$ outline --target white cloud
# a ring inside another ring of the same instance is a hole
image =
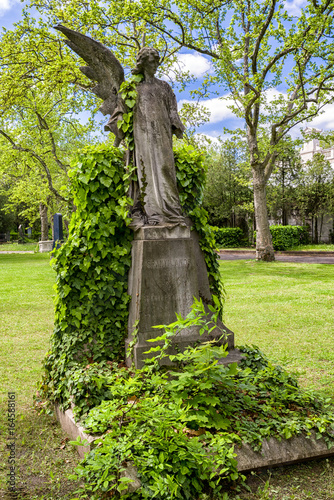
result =
[[[12,9],[15,4],[19,3],[19,0],[0,0],[0,17],[4,15],[8,10]]]
[[[195,140],[199,146],[205,146],[208,144],[218,145],[219,143],[219,141],[218,136],[214,135],[201,133],[197,133],[196,135],[195,133]]]
[[[0,13],[2,13],[2,12],[10,9],[10,5],[9,0],[0,0]]]
[[[183,71],[189,72],[192,75],[198,78],[203,76],[206,73],[212,71],[212,66],[211,61],[199,54],[192,54],[189,53],[185,54],[178,54],[177,57],[178,61],[172,69],[179,69],[179,68]]]
[[[304,0],[293,0],[289,1],[286,1],[285,3],[285,7],[288,14],[292,16],[300,16],[301,12],[301,8],[306,5],[306,1]]]
[[[229,108],[228,110],[228,106],[234,103],[230,98],[223,99],[219,98],[214,98],[212,99],[200,101],[201,106],[206,107],[210,113],[210,123],[220,122],[221,120],[235,118],[235,116]],[[182,100],[179,103],[179,107],[181,107],[183,103],[190,103],[194,101]]]
[[[323,113],[319,115],[309,122],[304,122],[294,128],[297,129],[308,127],[314,128],[321,129],[325,131],[334,130],[334,103],[326,105],[325,109]],[[294,131],[295,135],[296,133],[295,129]]]

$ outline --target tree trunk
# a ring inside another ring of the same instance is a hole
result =
[[[254,200],[254,206],[256,225],[256,260],[273,261],[275,260],[275,256],[272,243],[272,239],[269,226],[266,198],[266,186],[263,172],[259,169],[253,168],[253,178]]]
[[[315,216],[314,221],[315,219],[314,230],[314,243],[317,244],[319,243],[318,232],[318,216]]]
[[[320,224],[319,237],[319,244],[321,241],[322,234],[323,224],[323,219],[324,217],[322,213],[320,220]]]
[[[47,241],[48,239],[48,223],[47,206],[42,203],[40,203],[39,208],[40,212],[41,226],[41,241]]]

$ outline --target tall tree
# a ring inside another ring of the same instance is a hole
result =
[[[328,160],[320,153],[315,153],[313,159],[308,161],[302,167],[299,185],[297,191],[297,201],[299,209],[302,215],[312,218],[312,234],[314,243],[318,244],[321,236],[324,215],[334,216],[334,171]]]
[[[251,184],[250,179],[251,175],[247,155],[245,149],[245,143],[238,144],[237,141],[229,139],[207,148],[206,160],[207,170],[207,180],[204,193],[203,204],[208,212],[210,223],[219,226],[235,227],[245,222],[248,228],[249,222],[252,230],[252,221],[253,209]]]
[[[105,4],[94,0],[83,3],[77,0],[69,0],[65,3],[59,0],[34,0],[33,5],[54,23],[59,21],[66,25],[83,30],[96,37],[118,51],[118,57],[123,57],[122,62],[132,60],[136,51],[142,44],[154,42],[170,65],[176,53],[183,48],[198,52],[212,61],[214,74],[207,76],[202,89],[198,89],[197,94],[204,98],[208,96],[208,85],[217,84],[234,99],[233,112],[244,119],[253,178],[254,203],[257,233],[257,259],[274,260],[274,255],[269,228],[266,204],[266,186],[275,164],[282,140],[292,127],[317,115],[332,99],[334,70],[333,15],[334,3],[330,0],[307,0],[298,18],[291,17],[287,10],[287,2],[280,0],[241,1],[237,0],[161,0],[158,4],[153,0],[122,0]],[[261,140],[261,127],[265,124],[270,136],[266,146]]]
[[[70,83],[77,80],[75,67],[73,71],[56,37],[49,35],[42,21],[37,28],[27,17],[14,31],[5,31],[1,37],[2,52],[0,58],[0,171],[2,175],[2,183],[11,204],[23,207],[23,215],[32,223],[40,213],[43,239],[47,239],[47,211],[61,210],[66,212],[71,202],[68,196],[69,179],[67,174],[71,157],[75,150],[91,139],[91,133],[95,128],[92,121],[85,117],[79,117],[78,113],[85,109],[85,94]],[[87,93],[87,98],[91,104],[91,96]],[[52,67],[52,79],[49,75]]]

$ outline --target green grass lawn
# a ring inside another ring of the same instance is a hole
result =
[[[334,334],[334,266],[319,264],[281,263],[283,262],[265,263],[241,260],[243,261],[221,261],[221,269],[227,296],[225,306],[225,323],[235,332],[237,344],[256,344],[270,357],[289,370],[298,374],[301,382],[304,386],[318,389],[334,398],[334,351],[332,342]]]
[[[65,446],[64,435],[51,416],[39,416],[32,407],[32,399],[41,371],[41,364],[48,347],[53,325],[53,307],[52,300],[54,277],[47,254],[21,254],[17,255],[0,255],[1,296],[0,309],[0,453],[0,498],[7,498],[5,480],[8,464],[4,444],[7,434],[7,390],[15,390],[17,398],[17,459],[19,484],[22,489],[22,499],[37,500],[68,500],[74,497],[73,492],[76,486],[66,478],[78,460],[76,453],[69,445]],[[227,295],[225,305],[225,323],[235,332],[237,344],[256,344],[269,356],[291,371],[298,373],[302,386],[314,387],[334,398],[334,358],[332,337],[334,333],[334,295],[333,286],[334,266],[324,265],[281,263],[261,263],[243,260],[239,261],[221,261],[221,269]],[[250,475],[247,481],[252,491],[230,492],[228,498],[248,500],[334,500],[334,459],[330,459],[277,469],[270,474],[266,472]]]
[[[275,262],[270,263],[242,260],[236,261],[221,261],[221,270],[226,292],[225,311],[224,318],[226,325],[234,331],[237,345],[258,345],[265,354],[289,371],[297,374],[301,385],[307,388],[314,388],[334,399],[334,350],[333,346],[334,328],[334,266],[326,265]],[[251,475],[248,482],[252,492],[242,492],[240,498],[250,500],[327,500],[334,499],[334,457],[321,461],[275,469],[270,473],[264,472]],[[238,498],[239,494],[234,494],[230,498]]]
[[[68,499],[74,487],[67,479],[67,473],[71,472],[77,460],[76,452],[69,447],[63,447],[65,436],[52,417],[46,416],[39,416],[32,406],[36,385],[41,373],[41,363],[49,345],[49,340],[53,327],[53,308],[52,295],[55,276],[49,264],[51,258],[46,254],[14,254],[0,256],[1,295],[0,308],[0,433],[0,498],[5,498],[6,485],[5,478],[8,471],[7,457],[4,443],[8,435],[7,420],[7,391],[15,391],[17,400],[16,417],[17,434],[16,451],[16,464],[19,468],[17,484],[21,487],[22,498],[34,500],[51,499]]]
[[[0,245],[0,252],[9,251],[35,251],[37,252],[39,248],[38,246],[38,242],[31,242],[22,244],[16,243],[4,243]]]
[[[311,251],[334,251],[334,244],[316,244],[318,245],[313,244],[310,244],[306,245],[301,245],[294,247],[293,247],[288,250],[297,251],[306,251],[304,250]]]
[[[309,244],[307,245],[301,245],[289,248],[287,251],[320,251],[318,252],[327,251],[334,251],[334,244]],[[221,250],[246,250],[250,251],[251,250],[255,251],[255,246],[251,247],[247,247],[227,248],[221,248]]]

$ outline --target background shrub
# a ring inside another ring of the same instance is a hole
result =
[[[309,232],[307,226],[297,226],[285,225],[287,226],[279,225],[270,226],[270,230],[272,237],[273,246],[275,251],[281,251],[286,250],[292,247],[300,245],[309,243]],[[256,240],[256,230],[254,234]]]
[[[211,226],[211,228],[214,232],[214,236],[216,243],[216,247],[227,248],[233,248],[242,246],[244,243],[244,236],[242,231],[239,227],[233,228],[223,228]]]

